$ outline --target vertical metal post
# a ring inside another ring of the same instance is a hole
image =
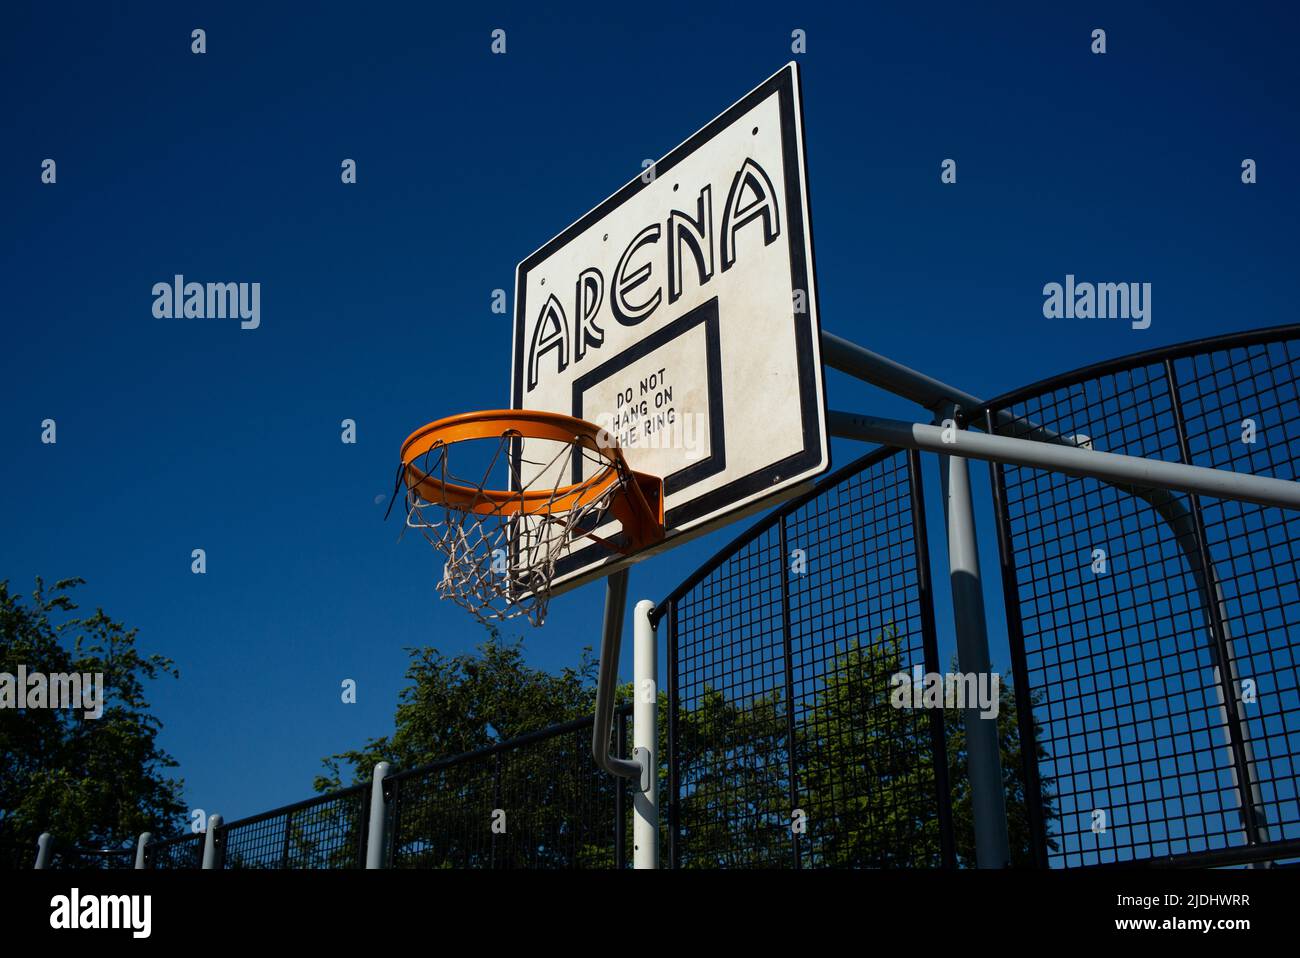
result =
[[[793,821],[794,811],[799,805],[799,787],[796,737],[790,605],[790,557],[785,518],[783,514],[778,522],[779,538],[782,627],[782,654],[784,678],[783,692],[786,700],[786,715],[785,725],[787,760],[789,773],[787,821]],[[791,828],[791,847],[793,868],[801,868],[801,844],[799,834]]]
[[[387,799],[387,828],[384,837],[384,866],[388,868],[395,867],[394,863],[398,861],[397,848],[402,831],[403,805],[403,786],[411,779],[404,779],[386,784],[385,791]]]
[[[1033,708],[1033,694],[1026,653],[1017,574],[1011,537],[1010,515],[1002,463],[990,462],[989,466],[997,526],[1000,567],[1016,704],[1023,784],[1033,863],[1038,868],[1049,868],[1046,832]],[[994,423],[993,414],[990,410],[986,415],[986,431],[993,435]]]
[[[908,450],[907,456],[913,532],[917,561],[918,603],[922,633],[924,664],[927,672],[938,674],[941,670],[937,647],[937,634],[933,604],[933,595],[920,454],[917,450]],[[941,867],[954,869],[957,865],[951,803],[952,797],[948,768],[943,709],[933,709],[930,716],[931,748],[933,757],[940,858]]]
[[[633,793],[633,823],[634,869],[658,869],[659,855],[657,704],[658,699],[657,650],[656,633],[651,619],[654,603],[648,599],[637,603],[634,613],[634,695],[633,718],[633,758],[644,770],[640,783]]]
[[[963,673],[985,676],[991,672],[990,657],[968,465],[964,458],[944,454],[940,459],[946,519],[951,589],[959,665]],[[971,788],[977,864],[979,868],[1004,868],[1009,862],[1009,842],[1000,759],[1000,748],[997,718],[983,719],[978,708],[967,707],[964,714],[968,755],[968,772]],[[962,427],[959,410],[952,404],[942,414]]]
[[[42,870],[49,868],[49,864],[52,851],[53,837],[51,833],[47,832],[42,832],[38,838],[38,850],[34,868]]]
[[[615,801],[614,868],[621,870],[626,869],[626,835],[628,823],[626,815],[626,802],[627,784],[625,779],[615,776],[614,781],[615,792],[614,797]],[[621,713],[616,716],[615,735],[615,752],[617,757],[625,759],[628,746],[627,735],[627,714]]]
[[[667,742],[668,758],[668,845],[669,869],[679,868],[678,814],[679,810],[678,730],[677,717],[678,704],[677,669],[678,664],[677,653],[676,602],[669,602],[660,619],[667,624],[667,663],[668,669],[667,686],[668,728]]]
[[[385,863],[387,814],[388,810],[384,795],[384,781],[391,769],[390,763],[382,761],[375,765],[372,775],[372,782],[365,862],[365,869],[384,869]]]
[[[141,833],[138,839],[134,867],[137,870],[142,870],[147,867],[146,858],[146,848],[152,837],[151,833],[147,831]]]
[[[495,826],[495,812],[499,809],[503,809],[503,804],[501,799],[502,791],[502,752],[498,750],[493,755],[493,791],[492,810],[488,817],[489,825],[489,868],[493,870],[509,866],[500,860],[498,853],[498,839],[499,833]]]
[[[288,869],[289,867],[291,844],[291,834],[293,813],[291,809],[285,816],[280,865],[280,869]]]
[[[215,813],[208,817],[204,846],[202,865],[202,870],[211,870],[219,868],[217,844],[216,840],[217,832],[222,823],[222,815]]]

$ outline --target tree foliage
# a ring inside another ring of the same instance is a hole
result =
[[[412,661],[405,674],[410,683],[400,692],[393,734],[372,739],[361,748],[338,753],[324,760],[327,773],[314,780],[317,791],[326,791],[369,780],[375,763],[388,760],[395,768],[411,768],[478,749],[590,713],[594,706],[594,680],[597,664],[586,647],[577,667],[563,669],[558,676],[525,664],[521,641],[505,642],[493,627],[488,638],[476,651],[448,657],[433,647],[408,648]]]
[[[887,628],[871,642],[851,641],[835,650],[805,685],[795,715],[789,715],[782,684],[733,698],[707,685],[678,709],[677,722],[680,799],[676,810],[679,860],[686,868],[789,867],[795,862],[792,816],[797,807],[807,816],[797,852],[803,867],[939,867],[942,863],[937,770],[946,762],[951,796],[955,854],[960,865],[975,864],[964,711],[950,707],[941,713],[946,757],[936,755],[931,711],[894,708],[890,678],[906,669],[907,654],[895,629]],[[590,761],[589,728],[538,742],[427,770],[407,788],[397,841],[407,864],[434,867],[612,865],[613,780]],[[395,733],[325,760],[330,773],[317,779],[318,789],[340,788],[345,765],[353,781],[366,781],[375,762],[385,760],[408,770],[591,713],[595,664],[587,649],[579,667],[554,675],[525,666],[520,645],[502,644],[496,632],[474,653],[447,658],[430,648],[416,649],[397,711]],[[1013,865],[1031,861],[1015,695],[1009,683],[1000,686],[999,726]],[[667,828],[667,696],[660,692],[659,752],[662,823]],[[506,807],[507,832],[494,838],[488,823],[494,808]],[[1051,780],[1043,782],[1045,816],[1053,816]],[[625,824],[626,847],[631,848],[630,818]]]
[[[70,594],[83,579],[60,580],[48,591],[39,577],[29,602],[11,591],[8,581],[0,581],[0,671],[17,676],[20,664],[30,673],[104,673],[104,712],[98,720],[85,718],[82,710],[0,709],[0,845],[32,847],[41,831],[50,831],[62,845],[115,847],[131,845],[142,831],[165,832],[183,825],[182,781],[165,774],[178,763],[156,743],[161,724],[150,711],[144,683],[178,674],[170,658],[141,652],[136,646],[137,632],[110,618],[101,608],[87,616],[70,615],[78,609]]]

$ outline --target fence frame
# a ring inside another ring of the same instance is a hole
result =
[[[1268,841],[1249,736],[1245,735],[1233,685],[1235,668],[1219,597],[1212,594],[1215,575],[1202,507],[1203,493],[1188,492],[1191,536],[1195,539],[1191,562],[1200,561],[1199,589],[1210,636],[1221,707],[1225,713],[1236,790],[1247,846],[1078,866],[1086,868],[1177,866],[1209,867],[1260,862],[1291,855],[1300,849],[1300,840]],[[1169,397],[1180,464],[1193,465],[1184,410],[1184,400],[1174,364],[1178,361],[1234,349],[1271,345],[1300,338],[1300,324],[1287,324],[1199,339],[1109,359],[1037,381],[984,402],[982,427],[989,436],[1006,431],[1014,420],[1013,407],[1066,389],[1138,369],[1161,368]],[[1039,867],[1050,867],[1031,699],[1032,691],[1019,598],[1020,584],[1014,548],[1006,478],[1007,468],[1024,468],[990,460],[989,467],[997,530],[1003,595],[1016,694],[1022,707],[1018,710],[1022,763],[1034,860]]]
[[[653,609],[650,617],[657,628],[663,623],[668,665],[668,758],[667,835],[669,868],[679,869],[681,853],[680,820],[681,790],[678,721],[680,704],[678,602],[742,549],[776,527],[781,550],[782,667],[787,706],[787,750],[793,808],[797,803],[797,763],[795,759],[792,633],[789,610],[791,593],[787,563],[787,520],[798,510],[840,484],[895,456],[905,456],[909,483],[909,508],[914,531],[923,658],[926,672],[940,672],[933,602],[933,591],[920,454],[916,451],[883,447],[867,453],[816,482],[812,487],[788,500],[738,535],[698,568]],[[935,755],[945,757],[934,768],[936,809],[939,832],[941,868],[957,868],[943,711],[935,709],[929,711],[930,737],[937,749]],[[793,835],[791,867],[802,868],[802,852],[798,834]]]
[[[869,452],[790,498],[740,534],[699,567],[648,614],[652,628],[662,626],[669,670],[664,683],[667,695],[668,787],[664,802],[668,866],[678,869],[682,855],[681,817],[679,605],[687,594],[757,539],[775,530],[780,551],[779,596],[781,687],[786,703],[784,727],[789,798],[797,806],[800,788],[795,717],[794,659],[788,529],[791,516],[826,492],[895,456],[904,456],[915,554],[922,659],[928,672],[939,672],[934,601],[920,451],[886,446]],[[868,379],[862,371],[903,384],[894,390],[922,402],[939,394],[989,436],[1007,435],[1018,421],[1011,412],[1017,405],[1131,370],[1159,368],[1169,396],[1179,464],[1195,465],[1176,363],[1184,359],[1300,339],[1300,324],[1288,324],[1161,347],[1095,363],[1021,387],[984,402],[824,333],[825,363]],[[1183,560],[1201,569],[1199,589],[1221,708],[1224,712],[1232,774],[1247,845],[1081,866],[1090,868],[1184,866],[1212,867],[1300,856],[1300,839],[1271,839],[1255,772],[1252,741],[1237,705],[1233,651],[1221,597],[1215,594],[1212,551],[1202,501],[1208,493],[1187,493],[1187,525],[1176,534],[1192,538]],[[473,762],[493,763],[499,800],[501,762],[509,752],[593,727],[595,716],[586,716],[418,767],[390,774],[229,823],[212,814],[206,834],[139,841],[144,867],[155,868],[161,848],[188,843],[207,846],[216,867],[228,867],[224,853],[234,830],[283,817],[279,868],[291,868],[294,818],[305,811],[348,798],[357,798],[355,868],[365,868],[372,848],[372,791],[384,797],[389,828],[381,829],[385,868],[394,862],[402,812],[401,784],[405,779]],[[1048,838],[1032,696],[1034,692],[1019,599],[1020,585],[1008,494],[1007,469],[1040,469],[990,460],[989,466],[1003,599],[1018,712],[1018,729],[1033,860],[1036,867],[1049,867]],[[929,715],[929,736],[935,756],[934,783],[942,867],[957,867],[943,711],[935,708]],[[627,868],[628,783],[616,778],[614,798],[614,868]],[[619,757],[626,757],[632,702],[616,708],[613,732]],[[133,850],[69,849],[72,854],[115,862]],[[805,852],[798,833],[791,838],[791,868],[803,868]],[[44,835],[37,868],[50,856],[49,837]],[[1171,522],[1154,501],[1148,500],[1165,522]],[[497,863],[494,837],[491,863]]]

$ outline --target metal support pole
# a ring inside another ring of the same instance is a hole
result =
[[[790,579],[791,552],[788,539],[787,517],[782,516],[778,524],[781,598],[780,607],[781,619],[783,696],[784,700],[786,767],[788,771],[788,807],[791,820],[790,837],[791,865],[796,870],[802,867],[803,844],[799,831],[793,827],[794,813],[800,807],[799,754],[795,714],[796,710],[795,671],[790,610],[792,589]]]
[[[607,577],[593,732],[593,756],[598,766],[611,774],[641,783],[642,790],[646,789],[648,764],[644,769],[639,761],[621,759],[610,754],[612,727],[628,580],[628,569],[621,569]]]
[[[626,781],[620,779],[615,782],[615,818],[616,826],[614,836],[614,868],[621,870],[626,869],[626,847],[627,835],[626,796],[629,785]],[[628,717],[626,713],[619,713],[615,724],[615,749],[618,756],[625,756],[628,746]]]
[[[927,672],[938,673],[942,670],[937,645],[937,630],[935,621],[931,565],[922,478],[920,453],[911,449],[907,454],[913,532],[916,551],[918,602],[924,663]],[[940,843],[940,863],[942,867],[955,869],[957,864],[952,816],[951,793],[945,731],[945,717],[942,710],[931,710],[930,719],[931,747],[933,756],[936,811]]]
[[[53,837],[51,833],[47,832],[43,832],[38,838],[38,851],[34,867],[41,870],[48,869],[52,853]]]
[[[650,617],[655,604],[648,599],[637,603],[634,612],[634,696],[633,719],[633,758],[640,766],[642,772],[640,786],[633,794],[634,826],[634,869],[657,869],[659,856],[657,699],[658,694],[657,671],[658,654],[655,629]]]
[[[383,869],[386,865],[385,861],[387,817],[387,804],[385,800],[383,783],[390,771],[390,763],[382,761],[375,765],[372,775],[369,822],[366,849],[366,869]]]
[[[959,665],[962,673],[988,676],[991,668],[979,558],[967,461],[959,456],[945,455],[940,460],[947,529],[951,590]],[[964,710],[977,865],[981,868],[1004,868],[1010,863],[1009,840],[1000,759],[1000,746],[997,717],[983,718],[979,707],[968,705]],[[954,405],[947,412],[955,421],[959,413]]]
[[[1226,662],[1229,690],[1235,693],[1238,681],[1222,585],[1207,551],[1202,555],[1204,536],[1202,524],[1169,489],[1296,509],[1300,484],[1192,466],[1179,405],[1174,402],[1183,463],[1143,468],[1147,460],[1107,454],[1109,460],[1076,460],[1077,470],[1039,450],[1029,451],[1033,460],[1019,460],[1009,446],[1006,455],[984,455],[964,443],[964,454],[990,461],[996,474],[1000,461],[1095,478],[1147,502],[1171,529],[1196,578],[1209,628],[1220,633],[1220,657]],[[1004,410],[985,410],[981,399],[825,331],[821,336],[822,359],[828,366],[912,400],[933,411],[955,406],[989,434],[985,438],[962,432],[961,439],[995,438],[1004,430],[1013,431],[1020,440],[1078,448],[1077,438],[1063,436]],[[1235,787],[1244,786],[1242,817],[1247,842],[1269,842],[1270,836],[1251,743],[1239,715],[1234,721],[1223,692],[1224,679],[1216,658],[1215,681],[1224,727],[1235,759],[1230,767]],[[920,441],[912,425],[834,413],[829,414],[832,435],[942,452]],[[1026,781],[1037,794],[1036,758],[1026,750]],[[1046,865],[1041,817],[1035,830],[1039,865]],[[1179,394],[1171,362],[1165,362],[1171,397]],[[1028,712],[1022,712],[1022,746],[1033,739],[1024,725]],[[1014,593],[1005,594],[1009,615],[1016,616]],[[1005,515],[999,517],[999,539],[1007,534]],[[1007,561],[1007,542],[999,541],[1003,562]],[[1151,482],[1157,472],[1163,476],[1156,484],[1142,484],[1143,478]],[[1021,661],[1017,682],[1027,682]],[[1244,760],[1244,782],[1239,782],[1239,768]],[[1031,826],[1041,809],[1030,810]],[[1018,654],[1013,642],[1013,661]],[[998,501],[1000,513],[1006,502]],[[1004,590],[1008,587],[1004,568]]]
[[[1196,554],[1192,562],[1198,585],[1205,599],[1207,625],[1210,630],[1218,708],[1233,761],[1233,778],[1240,795],[1243,826],[1249,843],[1267,843],[1269,838],[1264,800],[1258,781],[1256,765],[1247,723],[1242,713],[1239,697],[1241,687],[1229,625],[1230,617],[1225,597],[1213,565],[1201,504],[1196,497],[1191,497],[1189,520],[1192,534],[1183,547]],[[1175,400],[1171,405],[1179,441],[1180,456],[1184,462],[1191,462],[1192,456],[1181,403]],[[1165,368],[1171,396],[1178,397],[1180,393],[1174,364],[1166,359]],[[1254,863],[1252,867],[1270,867],[1272,862]]]
[[[202,870],[213,870],[219,868],[218,853],[216,842],[217,832],[222,823],[222,815],[215,813],[208,817],[204,846],[202,864]]]
[[[894,447],[919,449],[946,455],[959,448],[963,457],[1027,466],[1124,485],[1167,489],[1300,511],[1300,483],[1242,473],[1098,451],[1085,448],[958,430],[954,441],[948,441],[941,427],[834,411],[829,412],[828,421],[832,435],[866,440]]]
[[[1042,799],[1043,792],[1039,764],[1038,738],[1032,700],[1030,669],[1025,649],[1024,631],[1007,493],[1002,467],[996,463],[989,463],[990,481],[996,522],[1008,648],[1014,686],[1018,699],[1017,717],[1023,797],[1029,831],[1030,861],[1035,868],[1049,868],[1047,825]],[[991,415],[986,414],[987,431],[992,432]]]
[[[661,621],[665,629],[667,671],[666,685],[667,734],[666,739],[667,753],[665,757],[667,768],[667,848],[668,868],[674,870],[679,866],[680,842],[677,837],[678,819],[679,774],[678,753],[678,658],[675,602],[657,607],[656,628]]]
[[[146,847],[152,838],[151,833],[146,831],[141,833],[138,839],[134,867],[137,870],[142,870],[147,867],[146,858]]]
[[[945,404],[955,404],[969,417],[977,416],[983,404],[978,398],[911,368],[828,332],[822,331],[821,336],[821,356],[823,364],[911,400],[929,410],[936,411]]]

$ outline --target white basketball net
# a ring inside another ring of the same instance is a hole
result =
[[[417,529],[445,558],[442,577],[435,588],[441,597],[458,603],[485,624],[525,616],[534,626],[541,626],[546,614],[550,586],[562,558],[568,554],[574,540],[602,524],[621,484],[615,483],[575,508],[551,508],[561,487],[571,484],[573,460],[583,462],[585,476],[612,464],[576,439],[571,444],[524,440],[511,431],[502,436],[481,478],[458,476],[449,463],[454,445],[437,444],[411,464],[439,483],[467,487],[480,493],[468,510],[463,502],[453,506],[444,501],[429,501],[405,483],[405,465],[399,470],[398,487],[405,490],[407,527]],[[481,494],[502,462],[510,472],[511,502],[522,505],[525,492],[549,491],[550,497],[539,510],[535,502],[527,514]],[[548,460],[529,460],[522,451],[525,443],[531,448],[551,445],[559,450]],[[519,441],[519,454],[511,456],[511,443]]]

